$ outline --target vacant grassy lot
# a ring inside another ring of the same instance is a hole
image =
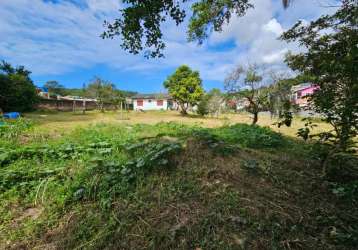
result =
[[[239,123],[251,124],[251,119],[250,115],[246,113],[230,114],[226,114],[222,115],[218,118],[204,117],[206,118],[194,115],[184,117],[176,111],[156,111],[138,112],[132,111],[127,113],[121,114],[121,112],[111,112],[101,113],[97,111],[92,111],[82,115],[81,113],[63,112],[53,112],[51,113],[37,112],[26,114],[26,117],[37,123],[36,130],[40,132],[55,133],[59,133],[68,132],[78,127],[84,127],[89,125],[106,123],[115,125],[124,124],[155,124],[159,122],[174,122],[187,125],[196,125],[209,128],[217,127]],[[286,135],[295,137],[298,129],[304,127],[304,122],[299,118],[295,118],[291,127],[284,126],[280,128],[273,124],[277,121],[271,118],[268,114],[260,113],[258,125],[263,126],[267,126],[276,131]],[[313,132],[318,132],[330,130],[330,125],[323,123],[319,123],[320,126]]]
[[[127,120],[121,119],[118,113],[101,114],[93,112],[85,115],[67,113],[55,114],[34,113],[25,115],[33,124],[21,121],[6,130],[0,130],[0,249],[236,249],[356,249],[358,242],[358,221],[357,200],[351,196],[357,193],[331,180],[321,179],[321,154],[314,144],[302,142],[286,135],[295,135],[295,129],[282,129],[282,135],[267,127],[246,125],[250,118],[244,115],[228,115],[219,119],[183,117],[171,112],[141,113],[130,113]],[[260,125],[269,125],[273,122],[267,117],[262,117]],[[230,125],[239,121],[243,123]]]

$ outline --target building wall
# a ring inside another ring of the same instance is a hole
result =
[[[302,90],[301,92],[301,96],[305,96],[308,95],[313,94],[316,89],[318,89],[318,87],[314,86],[307,88]]]
[[[301,107],[306,107],[308,104],[308,96],[314,93],[320,87],[316,86],[312,86],[310,87],[295,91],[293,95],[293,99],[294,103],[300,106]]]
[[[46,99],[41,99],[37,106],[37,109],[42,110],[46,110],[67,111],[73,111],[74,107],[76,111],[80,110],[83,110],[83,101],[75,100],[77,101],[70,100],[66,100]],[[97,103],[93,101],[86,101],[86,110],[94,110],[98,108]],[[107,110],[112,110],[116,109],[115,105],[109,104],[104,104],[104,108]]]
[[[163,105],[162,106],[158,106],[157,103],[158,100],[154,99],[134,99],[133,102],[133,109],[136,110],[167,110],[168,108],[168,102],[166,99],[162,99],[163,103]],[[143,102],[143,106],[138,106],[138,102],[142,102],[141,101]]]

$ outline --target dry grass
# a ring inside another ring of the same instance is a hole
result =
[[[111,112],[101,113],[97,111],[91,111],[83,115],[79,113],[64,112],[44,113],[38,112],[25,114],[26,117],[36,122],[35,132],[40,133],[60,134],[69,132],[78,127],[85,127],[91,125],[100,123],[117,124],[155,124],[161,122],[175,122],[190,125],[199,125],[203,127],[218,127],[238,123],[251,123],[251,119],[250,115],[245,113],[233,114],[224,114],[217,118],[205,117],[195,116],[197,115],[183,116],[175,111],[161,111],[139,112],[132,111],[123,115],[119,112]],[[291,127],[283,127],[279,128],[275,125],[276,119],[272,119],[268,114],[260,114],[259,118],[258,125],[263,126],[267,126],[278,132],[288,136],[296,136],[297,130],[305,126],[299,117],[295,118]],[[328,124],[321,122],[314,132],[320,132],[329,130],[331,128]]]

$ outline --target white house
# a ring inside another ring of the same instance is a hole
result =
[[[173,102],[171,97],[167,94],[159,94],[153,93],[155,94],[138,94],[132,97],[133,105],[133,109],[138,111],[139,110],[163,110],[172,109],[173,107]]]

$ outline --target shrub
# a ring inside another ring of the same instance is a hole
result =
[[[284,145],[285,141],[283,137],[279,134],[266,127],[262,127],[244,124],[236,124],[236,125],[224,127],[213,130],[213,133],[226,142],[231,143],[236,143],[242,146],[252,148],[275,148]]]
[[[337,182],[346,182],[346,183],[350,181],[358,180],[358,157],[354,155],[346,153],[337,153],[330,156],[326,159],[326,176],[329,180]]]
[[[208,97],[206,94],[200,101],[197,107],[197,113],[202,116],[208,115],[209,113],[208,101]]]
[[[6,139],[8,140],[15,139],[25,131],[31,127],[33,123],[28,120],[21,118],[20,118],[12,121],[8,121],[4,122],[4,124],[0,126],[0,138]]]

